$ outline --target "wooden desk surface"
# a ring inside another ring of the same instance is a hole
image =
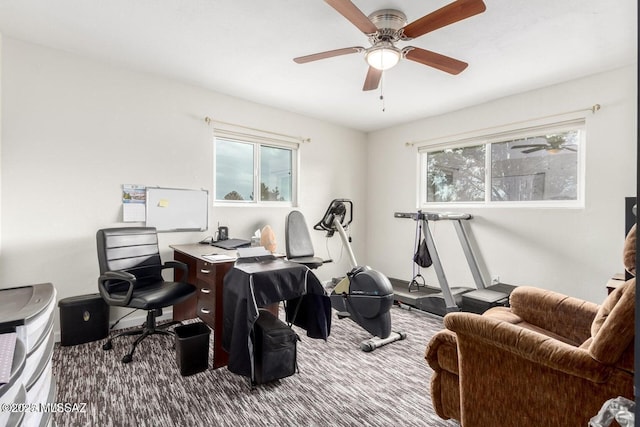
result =
[[[213,262],[203,257],[203,255],[222,254],[227,255],[233,257],[237,257],[237,250],[227,250],[213,246],[205,244],[194,243],[194,244],[170,245],[168,246],[175,251],[186,255],[195,258],[208,262]],[[235,262],[235,260],[231,261],[221,261],[224,262]]]

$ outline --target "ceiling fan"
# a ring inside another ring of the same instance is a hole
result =
[[[541,138],[545,140],[545,143],[530,144],[516,145],[511,147],[511,149],[520,149],[525,148],[525,150],[521,151],[524,154],[529,154],[538,151],[545,150],[551,154],[555,154],[563,150],[577,152],[577,149],[570,147],[576,144],[566,144],[566,139],[564,135],[548,135]]]
[[[369,39],[372,47],[366,48],[357,46],[338,49],[294,58],[295,62],[301,64],[327,58],[348,54],[364,52],[369,67],[363,88],[364,91],[373,90],[379,86],[383,71],[396,65],[402,57],[455,75],[463,71],[469,65],[464,62],[435,52],[412,46],[407,46],[401,49],[396,46],[397,41],[408,41],[430,32],[486,11],[486,7],[482,0],[457,0],[407,25],[407,18],[403,12],[393,9],[385,9],[374,12],[367,16],[349,0],[324,0],[332,7],[365,34]]]

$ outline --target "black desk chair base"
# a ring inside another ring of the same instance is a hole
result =
[[[157,334],[171,336],[175,336],[174,331],[165,330],[172,326],[182,324],[178,321],[173,321],[157,326],[156,317],[162,314],[162,309],[156,309],[147,311],[147,319],[142,328],[131,330],[127,330],[107,339],[107,340],[103,345],[103,350],[107,351],[113,349],[112,341],[117,338],[124,336],[139,336],[131,345],[130,350],[122,359],[122,363],[130,363],[133,359],[133,355],[138,344],[143,340],[149,336]]]

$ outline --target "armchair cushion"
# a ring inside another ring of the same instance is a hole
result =
[[[591,326],[598,310],[597,304],[564,295],[556,292],[528,286],[520,286],[513,291],[510,298],[510,312],[520,317],[527,323],[535,326],[539,329],[555,335],[556,339],[575,345],[580,345],[591,336]]]

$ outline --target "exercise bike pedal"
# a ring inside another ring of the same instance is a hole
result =
[[[341,312],[337,312],[338,319],[350,318],[351,316],[352,315],[348,312],[340,311]]]

